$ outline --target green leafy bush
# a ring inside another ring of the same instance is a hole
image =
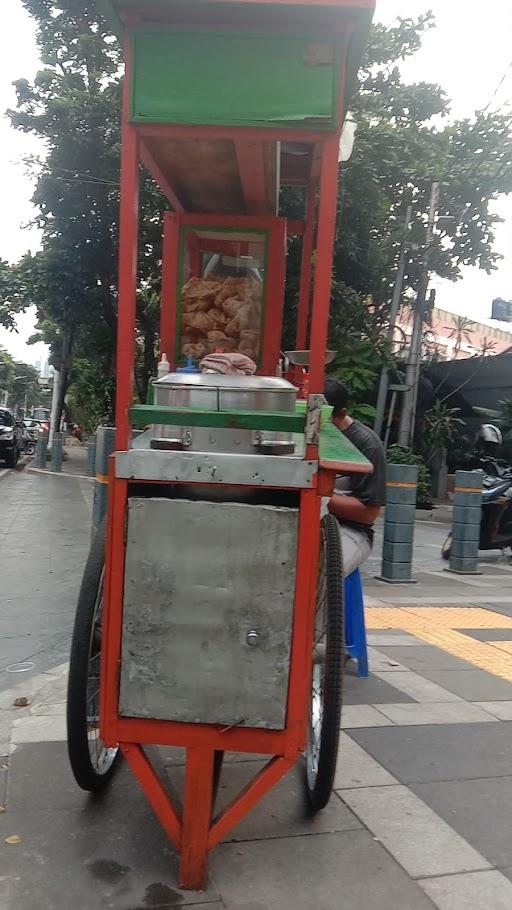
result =
[[[418,473],[417,500],[416,506],[420,509],[428,509],[432,508],[432,493],[429,472],[422,457],[414,453],[399,446],[395,445],[388,448],[386,458],[388,464],[396,464],[417,465],[419,469]]]

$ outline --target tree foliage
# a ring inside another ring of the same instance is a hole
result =
[[[9,408],[24,407],[26,401],[28,409],[36,405],[46,403],[47,397],[39,385],[37,370],[30,365],[14,359],[4,348],[0,347],[0,404],[6,404]]]
[[[37,208],[36,222],[42,230],[42,250],[23,258],[15,271],[15,305],[19,308],[35,303],[38,319],[36,338],[51,345],[51,361],[63,376],[62,399],[67,388],[84,380],[84,364],[88,364],[87,376],[97,375],[91,387],[88,383],[90,412],[112,417],[117,301],[117,250],[119,195],[120,115],[120,49],[95,3],[80,0],[22,0],[26,10],[36,19],[38,43],[44,66],[32,84],[22,78],[16,83],[17,109],[9,113],[14,127],[44,139],[47,154],[42,162],[33,161],[36,184],[33,200]],[[142,179],[141,198],[140,290],[137,304],[139,353],[136,389],[143,398],[148,377],[154,371],[157,326],[153,292],[158,289],[161,234],[159,221],[166,202],[149,179]],[[71,397],[87,408],[85,395],[76,389]]]
[[[441,277],[457,281],[463,266],[472,265],[489,271],[496,267],[499,256],[494,249],[494,230],[499,218],[492,212],[492,204],[501,194],[512,192],[512,132],[510,115],[478,112],[471,118],[449,121],[449,100],[439,85],[422,82],[405,84],[398,64],[418,51],[426,32],[436,25],[431,12],[416,19],[407,18],[388,28],[376,23],[373,27],[359,73],[359,92],[350,104],[357,127],[353,156],[342,168],[338,197],[338,222],[333,265],[334,287],[332,300],[330,345],[339,351],[336,366],[340,375],[346,379],[357,399],[372,387],[383,359],[391,357],[385,335],[392,289],[397,267],[407,204],[412,203],[413,217],[408,243],[408,256],[404,287],[404,302],[415,298],[421,262],[425,252],[425,229],[432,181],[441,183],[439,216],[448,216],[439,221],[429,253],[431,270]],[[293,188],[283,194],[283,209],[300,218],[302,200]],[[296,283],[292,279],[286,305],[293,312]],[[291,269],[299,259],[298,242],[292,245]]]
[[[391,27],[374,25],[359,73],[359,92],[351,105],[357,125],[354,153],[343,170],[338,199],[338,225],[334,256],[331,343],[338,352],[333,369],[346,380],[358,402],[370,403],[374,381],[383,358],[391,359],[385,332],[407,205],[411,201],[414,213],[404,291],[406,300],[416,293],[431,182],[442,183],[440,213],[451,217],[436,234],[429,259],[436,274],[456,280],[465,264],[491,270],[499,258],[493,248],[496,218],[491,205],[500,194],[512,191],[512,136],[508,117],[483,111],[456,123],[449,119],[449,101],[439,85],[427,83],[404,84],[399,63],[418,51],[425,33],[435,25],[431,12],[417,18],[400,19]],[[38,315],[37,337],[51,344],[51,362],[62,371],[72,404],[79,410],[81,422],[112,414],[115,355],[120,130],[119,125],[121,53],[96,0],[21,0],[35,22],[43,67],[32,83],[22,78],[16,83],[17,108],[10,113],[13,127],[43,139],[46,153],[43,161],[34,161],[36,220],[42,231],[42,251],[24,257],[14,270],[0,261],[0,324],[12,327],[16,311],[34,302]],[[151,180],[142,179],[137,337],[136,392],[144,400],[148,376],[155,371],[160,285],[161,212],[167,205]],[[293,324],[298,288],[300,241],[290,242],[284,344],[293,348]],[[282,193],[282,213],[302,218],[304,198],[295,188]]]

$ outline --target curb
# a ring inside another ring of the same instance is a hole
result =
[[[93,482],[95,478],[87,475],[82,475],[73,473],[65,472],[64,471],[60,472],[51,471],[47,469],[42,469],[34,467],[27,467],[26,470],[30,473],[34,473],[42,475],[47,475],[60,477],[64,477],[88,480]]]

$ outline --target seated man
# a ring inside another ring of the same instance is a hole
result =
[[[348,395],[344,386],[336,378],[328,377],[325,383],[324,395],[329,405],[333,407],[332,422],[373,465],[374,470],[372,474],[349,473],[337,476],[334,492],[326,508],[339,520],[342,548],[344,575],[348,576],[367,559],[371,551],[373,540],[373,532],[372,527],[384,504],[386,495],[385,480],[386,465],[384,448],[380,439],[374,431],[348,415],[347,409]]]

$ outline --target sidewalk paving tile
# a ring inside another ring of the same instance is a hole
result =
[[[222,902],[216,901],[211,902],[207,902],[200,904],[187,905],[187,910],[224,910],[225,906]],[[178,908],[179,904],[166,904],[168,905],[162,909],[164,910]],[[159,910],[158,905],[155,910]],[[148,910],[150,910],[149,905]],[[144,907],[143,910],[146,910]]]
[[[377,910],[432,910],[431,903],[421,890],[366,830],[305,837],[288,838],[232,845],[223,845],[211,854],[212,876],[227,910],[336,910],[347,907]]]
[[[370,646],[368,648],[368,660],[371,672],[377,672],[396,673],[407,669],[407,667],[401,665],[392,658],[389,657],[381,651]]]
[[[401,726],[411,725],[473,723],[496,722],[496,718],[487,713],[477,706],[468,702],[444,703],[398,704],[379,705],[379,710],[395,724]]]
[[[14,812],[28,812],[32,810],[81,809],[89,803],[90,799],[77,785],[72,775],[69,763],[66,742],[42,742],[37,744],[27,743],[18,746],[9,758],[9,766],[7,796],[8,810]],[[127,764],[122,764],[103,799],[113,813],[129,802],[136,801],[143,807],[145,798]],[[45,786],[40,786],[43,779]]]
[[[346,831],[361,829],[361,824],[343,802],[333,796],[323,811],[313,816],[307,811],[303,784],[304,766],[300,760],[268,795],[251,810],[236,827],[229,831],[226,837],[226,842],[240,842]],[[247,762],[229,763],[222,771],[216,804],[216,812],[221,811],[254,777],[266,762]],[[169,775],[175,792],[182,793],[183,789],[184,768],[173,767]]]
[[[512,683],[498,677],[493,674],[481,669],[461,670],[434,670],[424,669],[423,672],[426,677],[436,684],[468,701],[512,700]],[[496,652],[498,659],[500,653]]]
[[[350,736],[401,782],[409,784],[426,782],[482,778],[509,775],[511,771],[512,739],[512,723],[485,723],[400,727],[394,726],[377,729],[362,729],[351,731]]]
[[[501,615],[504,615],[508,617],[512,617],[512,597],[505,597],[499,598],[493,597],[492,602],[486,603],[486,607]]]
[[[29,715],[15,720],[13,726],[11,740],[13,744],[28,743],[34,743],[57,742],[66,740],[66,721],[65,716],[62,712],[55,716],[45,716]]]
[[[393,686],[393,678],[386,674],[379,677],[372,672],[368,678],[356,677],[355,662],[351,661],[346,667],[344,679],[343,700],[345,705],[369,705],[383,703],[413,702],[413,698]]]
[[[338,760],[334,784],[335,790],[339,790],[368,787],[392,785],[397,783],[396,779],[380,765],[346,733],[341,732],[339,744]]]
[[[489,863],[420,799],[405,786],[391,786],[378,788],[345,790],[342,798],[391,854],[412,877],[418,878],[487,868]]]
[[[512,628],[500,628],[498,627],[494,629],[464,629],[464,634],[477,640],[482,641],[512,641]]]
[[[411,789],[495,866],[512,866],[512,776],[472,780],[460,780],[412,785]]]
[[[394,687],[405,693],[418,702],[462,702],[461,697],[445,688],[440,686],[416,672],[405,670],[393,675],[393,683]],[[383,678],[387,681],[387,674],[383,674]],[[380,672],[376,674],[380,677]]]
[[[346,729],[364,727],[374,727],[387,726],[391,724],[390,720],[379,712],[378,709],[370,705],[361,704],[363,705],[344,705],[342,709],[341,722],[341,728]]]
[[[512,906],[512,883],[505,878],[498,870],[466,873],[420,881],[420,885],[440,910],[473,910],[509,910]]]
[[[388,646],[415,647],[424,647],[424,643],[412,635],[405,633],[398,633],[394,631],[387,631],[383,630],[379,632],[368,632],[367,639],[368,644],[376,648],[380,648],[385,651]]]
[[[435,646],[423,644],[422,646],[412,649],[408,647],[382,646],[381,647],[392,660],[405,664],[407,668],[420,673],[429,668],[435,669],[458,670],[473,669],[473,665],[466,661],[453,656]]]
[[[484,701],[480,702],[474,702],[477,706],[491,714],[500,720],[507,721],[512,721],[512,701],[493,701],[489,702]]]
[[[101,798],[85,797],[82,809],[63,809],[52,812],[45,811],[7,812],[0,817],[0,876],[14,882],[11,904],[1,910],[71,910],[134,910],[139,908],[192,906],[219,900],[219,894],[210,886],[206,892],[182,892],[178,886],[178,859],[160,825],[153,816],[145,800],[119,801],[114,812],[108,792]],[[5,846],[4,839],[14,833],[22,839],[16,846]]]

